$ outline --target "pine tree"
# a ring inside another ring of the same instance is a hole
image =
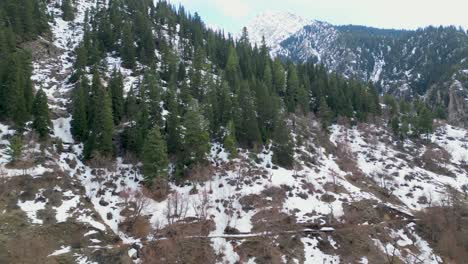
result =
[[[429,139],[429,134],[432,133],[433,129],[433,119],[431,111],[426,107],[422,106],[420,111],[418,117],[416,125],[416,129],[418,132],[418,134],[425,134],[427,139]]]
[[[285,71],[283,66],[280,60],[276,59],[274,62],[273,67],[273,84],[275,93],[279,94],[280,95],[284,95],[285,93],[286,82],[285,77]]]
[[[225,70],[225,80],[227,81],[231,88],[235,90],[238,86],[240,77],[239,72],[239,59],[237,55],[236,49],[232,46],[229,46],[229,48],[227,60]]]
[[[237,137],[240,143],[245,146],[251,148],[255,146],[259,143],[261,143],[261,135],[259,129],[254,100],[250,92],[249,84],[245,81],[241,85],[238,97],[238,102],[239,112],[236,118],[235,123],[236,127]]]
[[[122,65],[127,68],[132,69],[134,68],[136,63],[135,59],[136,55],[136,52],[134,44],[134,36],[133,29],[130,23],[126,23],[123,28],[122,37],[122,46],[120,52],[123,61]]]
[[[145,72],[143,80],[140,86],[140,95],[143,101],[149,100],[148,108],[152,127],[153,125],[162,126],[162,110],[160,104],[162,95],[162,90],[158,74],[153,73],[149,71]]]
[[[273,144],[272,148],[273,152],[272,161],[276,164],[283,167],[287,168],[291,168],[293,166],[294,158],[294,145],[293,145],[289,130],[284,121],[280,118],[275,128],[273,140]]]
[[[194,98],[190,103],[188,107],[187,111],[184,116],[183,126],[185,129],[183,137],[183,148],[184,162],[186,166],[202,164],[206,161],[206,156],[210,149],[209,144],[209,135],[207,131],[208,125],[206,121],[202,115],[197,101]]]
[[[158,127],[155,127],[148,133],[143,150],[142,156],[143,170],[143,174],[147,183],[152,183],[156,180],[157,181],[166,180],[168,175],[169,159],[168,161],[166,143],[163,139],[160,132]]]
[[[295,112],[297,104],[298,97],[299,83],[298,77],[295,66],[292,64],[290,64],[288,72],[286,91],[285,102],[287,109],[289,113]]]
[[[85,94],[88,89],[86,82],[86,78],[85,76],[79,84],[78,84],[73,93],[72,98],[72,113],[71,128],[71,132],[75,139],[80,141],[84,141],[87,139],[88,131],[87,105],[87,100]]]
[[[62,2],[61,9],[63,13],[62,15],[62,19],[66,21],[70,21],[74,20],[74,16],[75,18],[73,7],[71,2],[73,2],[70,0],[63,0]]]
[[[109,89],[111,94],[112,102],[112,109],[114,124],[117,125],[122,120],[124,113],[124,107],[123,84],[123,79],[122,74],[115,69],[114,68],[109,85]]]
[[[2,95],[4,99],[5,104],[3,108],[6,117],[12,119],[15,123],[17,127],[22,128],[25,122],[29,119],[29,115],[28,108],[26,104],[26,98],[30,96],[25,96],[25,84],[30,77],[30,76],[25,75],[22,55],[18,51],[12,55],[11,60],[9,64],[9,70],[7,70],[7,75],[5,81],[3,93]]]
[[[228,124],[226,130],[223,142],[224,148],[228,151],[229,155],[229,159],[236,158],[238,154],[237,149],[237,144],[235,134],[235,126],[233,121],[231,119]]]
[[[23,148],[23,143],[22,139],[20,135],[14,135],[10,140],[7,151],[7,155],[11,156],[10,157],[9,161],[12,163],[14,163],[20,159],[22,154]]]
[[[392,118],[390,122],[391,127],[394,134],[394,135],[399,136],[400,134],[400,121],[398,117],[396,116]]]
[[[189,72],[190,82],[190,87],[192,92],[192,96],[198,100],[202,99],[204,93],[203,88],[203,76],[202,72],[205,68],[205,56],[206,56],[203,49],[199,48],[195,50],[195,52],[193,60],[193,66],[190,70]]]
[[[93,158],[97,154],[104,157],[109,158],[114,155],[113,134],[112,102],[108,93],[104,87],[98,85],[94,102],[96,106],[95,112],[93,114],[93,122],[92,122],[90,135],[85,145],[85,154],[86,158]],[[99,108],[96,107],[99,105]]]
[[[111,100],[109,97],[109,95],[105,89],[101,89],[97,97],[102,104],[102,108],[96,118],[96,121],[94,129],[97,136],[98,147],[100,152],[106,156],[112,156],[114,153],[114,147],[112,139],[113,131],[112,104]]]
[[[50,130],[49,127],[52,124],[49,117],[49,111],[48,107],[47,96],[41,88],[36,94],[33,106],[33,112],[32,110],[33,118],[33,127],[38,134],[40,139],[43,140],[47,139]]]
[[[263,141],[265,142],[269,139],[271,139],[272,133],[274,129],[276,119],[278,114],[278,110],[280,107],[280,99],[274,95],[270,95],[267,86],[262,82],[257,82],[255,85],[256,109],[258,122]]]
[[[177,154],[180,152],[182,145],[180,121],[178,107],[176,99],[176,94],[175,87],[168,90],[168,93],[166,97],[166,104],[169,112],[166,118],[167,119],[166,124],[166,129],[167,145],[168,153],[173,154]]]
[[[331,123],[333,117],[333,114],[326,101],[324,97],[321,97],[320,100],[318,112],[318,115],[321,119],[322,128],[328,131],[328,127],[332,124]]]

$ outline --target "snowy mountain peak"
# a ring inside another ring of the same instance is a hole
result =
[[[280,47],[280,43],[285,40],[305,26],[313,23],[313,20],[308,20],[289,12],[267,11],[259,15],[248,24],[247,27],[251,42],[260,45],[264,35],[267,46],[271,48],[274,54]]]

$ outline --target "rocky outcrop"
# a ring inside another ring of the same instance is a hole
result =
[[[449,122],[459,126],[468,127],[468,94],[467,89],[465,89],[461,82],[456,79],[449,88],[449,97],[448,114],[448,118]]]
[[[35,61],[45,58],[56,57],[60,55],[63,51],[51,42],[45,39],[41,38],[39,38],[39,39],[22,44],[22,47],[30,51],[31,52],[32,60]]]

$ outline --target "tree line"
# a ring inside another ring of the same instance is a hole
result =
[[[168,176],[168,162],[174,163],[173,174],[182,178],[193,169],[205,164],[212,141],[221,142],[232,158],[236,157],[238,146],[257,151],[271,144],[274,162],[285,167],[293,166],[294,140],[287,124],[287,116],[292,114],[303,115],[313,113],[320,117],[325,129],[340,115],[362,121],[380,113],[378,92],[370,85],[354,80],[346,80],[338,75],[329,73],[323,66],[308,63],[297,65],[290,62],[271,58],[265,43],[258,47],[250,43],[246,29],[238,40],[220,31],[208,29],[197,14],[188,14],[183,7],[176,8],[163,0],[154,5],[152,1],[112,0],[107,7],[96,8],[86,14],[83,41],[76,50],[75,72],[71,81],[76,82],[73,98],[73,115],[72,130],[75,138],[85,144],[84,158],[113,157],[119,151],[133,155],[143,162],[143,169],[148,181]],[[105,69],[103,61],[110,54],[121,57],[123,67],[133,70],[135,74],[142,77],[134,87],[124,87],[122,74],[115,68],[109,79],[102,74]],[[91,73],[94,77],[90,81],[86,73]],[[115,149],[115,140],[121,148]]]
[[[0,120],[10,122],[21,131],[26,123],[32,119],[33,121],[32,126],[38,133],[41,139],[46,139],[49,133],[50,122],[48,112],[47,97],[41,89],[36,93],[31,80],[32,71],[31,60],[31,56],[29,51],[20,47],[23,42],[34,40],[39,35],[48,32],[48,17],[46,13],[45,5],[45,1],[29,0],[5,0],[0,2],[0,111]]]

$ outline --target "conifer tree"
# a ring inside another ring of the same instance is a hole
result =
[[[293,164],[294,160],[294,147],[289,130],[282,118],[280,118],[276,125],[274,133],[272,150],[273,152],[272,161],[276,164],[283,167],[287,168],[291,168]]]
[[[427,139],[429,139],[429,134],[432,133],[433,129],[433,119],[431,111],[425,106],[422,106],[420,111],[418,117],[416,125],[416,129],[418,132],[418,134],[425,134]]]
[[[66,21],[70,21],[74,20],[74,12],[71,0],[63,0],[62,2],[61,9],[63,13],[62,15],[62,19]]]
[[[112,139],[113,131],[113,126],[112,107],[112,103],[108,93],[105,89],[101,89],[97,97],[102,104],[102,108],[98,115],[96,115],[96,122],[94,128],[97,136],[97,140],[100,152],[106,156],[112,156],[114,153],[114,148]]]
[[[331,123],[333,117],[333,114],[326,101],[324,97],[321,97],[320,100],[318,112],[318,115],[321,119],[322,128],[328,131],[328,127],[332,124]]]
[[[219,92],[219,97],[217,101],[219,105],[218,106],[219,112],[220,110],[219,117],[220,118],[219,123],[222,125],[226,125],[230,120],[231,122],[233,117],[232,114],[232,106],[233,108],[232,99],[232,94],[230,91],[228,83],[224,80],[220,80],[219,87],[220,91]]]
[[[239,111],[235,120],[236,124],[236,131],[238,135],[239,142],[243,145],[250,148],[254,147],[256,144],[261,143],[261,137],[259,129],[254,100],[250,92],[249,84],[245,81],[241,85],[238,97],[238,103]]]
[[[134,68],[136,63],[135,59],[136,55],[136,52],[134,44],[134,35],[132,26],[130,23],[126,23],[123,28],[122,37],[122,46],[120,52],[123,62],[123,66],[127,68],[132,69]]]
[[[153,183],[155,180],[159,182],[167,180],[168,173],[169,161],[167,155],[167,150],[166,143],[163,139],[160,132],[158,127],[154,127],[148,134],[143,149],[142,157],[143,169],[143,174],[145,178],[146,183]]]
[[[187,166],[202,164],[206,161],[206,156],[209,151],[209,135],[207,131],[208,127],[207,121],[206,121],[201,113],[198,103],[194,98],[190,103],[188,107],[187,111],[184,116],[183,127],[185,128],[183,140],[183,146],[184,164]]]
[[[286,94],[285,93],[286,82],[285,75],[285,71],[283,66],[280,60],[276,59],[274,62],[273,67],[273,82],[274,90],[277,94],[282,95]]]
[[[115,69],[114,68],[109,85],[109,89],[111,94],[112,102],[112,110],[114,122],[115,125],[120,124],[118,123],[122,120],[124,113],[124,107],[123,84],[123,79],[122,74]]]
[[[160,104],[162,95],[162,90],[160,82],[158,75],[148,70],[144,75],[143,80],[140,86],[140,96],[143,101],[149,100],[148,109],[152,126],[156,125],[161,126],[162,124],[162,115],[161,111],[162,111]],[[174,85],[173,81],[170,85]]]
[[[11,156],[10,157],[9,161],[12,163],[14,163],[20,159],[22,154],[23,148],[23,144],[22,137],[19,135],[15,135],[10,139],[7,151],[7,155]]]
[[[229,159],[236,158],[238,154],[237,149],[237,144],[235,134],[235,126],[233,121],[231,119],[228,124],[226,129],[224,138],[223,142],[224,148],[228,151],[229,155]]]
[[[167,145],[168,153],[173,154],[177,154],[181,149],[181,131],[179,114],[178,107],[176,99],[176,94],[175,87],[172,87],[172,89],[169,89],[166,98],[166,103],[168,112],[166,124],[166,131]]]
[[[278,110],[280,107],[279,98],[274,95],[270,95],[267,86],[262,82],[257,82],[255,86],[256,108],[258,119],[259,128],[264,142],[271,138],[274,128],[276,119],[278,114]]]
[[[87,105],[87,100],[85,94],[87,90],[86,78],[85,76],[79,84],[78,84],[73,93],[72,98],[72,113],[71,128],[71,132],[75,139],[83,142],[87,139],[88,131]]]
[[[288,71],[287,82],[286,91],[285,102],[287,109],[289,113],[295,112],[297,104],[298,97],[299,83],[297,72],[294,65],[290,64]]]
[[[225,80],[227,81],[231,88],[235,90],[238,86],[240,77],[239,72],[239,59],[236,50],[233,46],[229,46],[228,55],[225,70]]]
[[[202,72],[205,68],[205,56],[206,56],[203,49],[201,48],[197,48],[194,55],[193,62],[193,66],[190,70],[189,72],[190,82],[190,87],[192,92],[192,96],[198,100],[201,100],[203,95],[203,88],[204,90],[203,83],[203,77]]]
[[[399,136],[400,134],[400,121],[398,117],[396,116],[392,118],[390,122],[390,125],[394,134],[394,135]]]
[[[26,98],[30,96],[25,96],[25,89],[24,91],[26,80],[31,76],[25,76],[23,69],[24,69],[23,61],[20,52],[13,53],[11,64],[9,64],[10,69],[8,71],[5,83],[4,99],[6,103],[5,108],[6,116],[12,119],[18,127],[22,128],[24,124],[29,118],[29,114],[28,109],[26,103]]]
[[[93,116],[93,122],[91,126],[90,136],[87,141],[85,145],[85,153],[87,158],[93,158],[95,154],[99,154],[101,156],[109,158],[114,155],[113,134],[112,102],[108,93],[104,87],[100,86],[96,92],[95,100],[94,103],[99,105],[99,110],[96,106]]]
[[[33,112],[32,110],[33,118],[33,127],[38,134],[40,139],[43,140],[47,139],[50,130],[49,127],[51,123],[49,116],[49,111],[48,107],[47,96],[41,88],[36,94],[33,106]]]

